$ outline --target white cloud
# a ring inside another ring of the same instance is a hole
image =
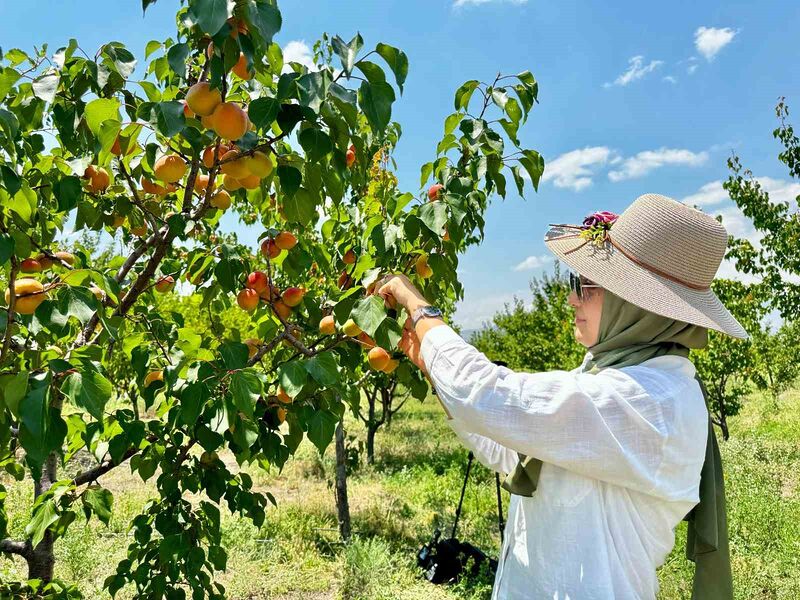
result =
[[[304,40],[294,40],[287,43],[283,50],[284,63],[295,62],[305,65],[310,71],[318,71],[313,59],[313,53],[311,49]],[[282,72],[291,72],[292,68],[285,64]]]
[[[739,31],[728,28],[700,27],[695,32],[695,46],[698,52],[705,57],[707,61],[711,61],[724,47],[730,43]]]
[[[580,191],[592,185],[592,177],[597,169],[607,164],[612,154],[611,150],[605,146],[595,146],[571,151],[561,155],[551,161],[547,161],[542,180],[546,182],[552,180],[554,185],[559,188],[568,188],[574,191]]]
[[[528,0],[454,0],[453,5],[456,8],[464,6],[468,6],[472,5],[474,6],[487,4],[492,3],[503,3],[505,2],[513,4],[518,5],[526,4]]]
[[[662,80],[668,82],[672,84],[676,84],[677,83],[677,79],[673,76],[665,76]]]
[[[723,189],[721,180],[716,180],[704,185],[695,193],[685,197],[681,201],[690,206],[704,207],[718,204],[728,198],[728,193]]]
[[[541,255],[537,256],[530,256],[512,268],[515,271],[524,271],[537,269],[545,266],[549,266],[554,260],[552,255]]]
[[[646,75],[663,65],[663,61],[657,60],[653,60],[649,63],[645,65],[644,60],[644,56],[639,55],[629,58],[629,66],[627,70],[615,79],[613,83],[607,82],[603,86],[608,88],[614,85],[625,86],[634,81],[641,79]]]
[[[697,70],[698,66],[696,63],[692,63],[694,64],[690,64],[687,68],[687,72],[690,76],[691,75]]]
[[[800,183],[789,180],[783,180],[765,176],[755,178],[759,183],[764,191],[768,192],[770,201],[774,203],[788,202],[793,209],[798,208],[797,199],[800,194]],[[716,180],[703,185],[697,192],[681,199],[681,201],[689,205],[695,205],[699,207],[713,206],[729,200],[728,192],[722,188],[722,180]]]
[[[652,171],[663,166],[669,165],[700,166],[708,160],[708,153],[704,151],[697,153],[684,149],[659,148],[661,149],[644,151],[622,161],[621,168],[608,172],[608,176],[612,183],[645,176]]]

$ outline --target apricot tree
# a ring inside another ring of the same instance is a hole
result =
[[[281,468],[306,437],[323,452],[345,408],[360,403],[359,383],[375,369],[391,370],[402,386],[418,389],[423,378],[396,354],[404,315],[391,313],[368,291],[383,271],[402,271],[415,278],[431,301],[447,306],[463,295],[456,274],[459,253],[483,238],[483,214],[493,193],[505,196],[508,173],[522,194],[526,178],[536,187],[544,165],[536,151],[520,148],[517,132],[537,100],[537,83],[530,73],[466,83],[459,89],[434,160],[422,166],[422,183],[434,186],[419,196],[401,192],[386,166],[401,135],[391,110],[406,81],[409,63],[403,51],[381,42],[367,52],[360,34],[348,41],[324,35],[315,52],[316,69],[286,62],[274,37],[281,27],[281,13],[273,0],[189,0],[177,13],[175,39],[148,42],[142,64],[120,42],[107,43],[90,56],[74,39],[56,52],[9,50],[0,57],[0,258],[7,295],[0,319],[0,466],[19,481],[30,473],[36,488],[25,527],[10,531],[0,486],[0,551],[26,560],[30,581],[4,585],[6,592],[32,590],[52,598],[81,597],[76,587],[54,580],[54,544],[81,516],[109,523],[114,498],[100,478],[124,462],[145,481],[154,478],[160,501],[147,503],[131,524],[134,539],[105,585],[110,595],[131,584],[140,598],[224,598],[225,590],[213,577],[228,561],[221,542],[220,504],[261,526],[272,495],[256,490],[246,471],[231,472],[218,456],[219,449],[231,450],[239,465]],[[109,257],[78,246],[66,253],[63,240],[67,230],[100,232],[124,243],[124,251]],[[259,249],[245,246],[219,226],[223,213],[233,210],[244,224],[262,228]],[[212,316],[237,305],[245,312],[244,329],[218,328]],[[58,470],[80,451],[90,452],[98,464],[62,479]],[[179,293],[196,297],[197,314],[186,314],[162,298]],[[370,362],[365,345],[382,348]],[[203,493],[201,502],[188,502],[187,493]]]

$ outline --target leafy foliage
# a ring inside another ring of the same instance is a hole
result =
[[[107,524],[114,498],[96,479],[125,460],[144,482],[154,477],[160,500],[146,505],[132,523],[135,541],[105,584],[110,594],[131,583],[142,598],[184,598],[187,582],[194,597],[223,598],[226,590],[213,577],[227,563],[220,537],[219,502],[261,524],[272,496],[255,492],[247,474],[231,472],[216,454],[222,447],[232,451],[238,463],[282,468],[305,436],[323,452],[347,405],[358,406],[359,383],[369,371],[363,340],[337,333],[318,335],[320,321],[331,315],[339,328],[351,318],[379,346],[395,354],[405,315],[391,313],[370,293],[382,271],[409,273],[431,301],[449,308],[463,295],[456,273],[460,253],[483,238],[483,216],[492,194],[506,195],[506,174],[510,172],[521,194],[527,177],[536,188],[544,166],[539,154],[520,147],[516,134],[536,102],[539,87],[530,72],[461,87],[434,161],[423,166],[423,185],[432,177],[444,190],[432,201],[401,190],[389,167],[401,130],[391,113],[408,75],[408,59],[401,50],[382,43],[366,53],[360,34],[348,42],[325,35],[315,46],[315,69],[287,62],[273,39],[283,23],[274,0],[189,0],[178,12],[176,37],[147,43],[143,63],[118,41],[86,53],[74,39],[50,56],[45,46],[30,55],[14,48],[0,57],[0,266],[10,294],[0,320],[0,424],[11,424],[16,434],[0,434],[0,466],[17,477],[29,472],[40,483],[20,554],[29,561],[32,578],[52,579],[53,543],[66,532],[80,509]],[[263,227],[261,253],[219,230],[223,211],[233,210],[244,223]],[[55,458],[69,458],[83,448],[101,462],[72,480],[56,480]],[[101,251],[87,241],[67,254],[59,242],[67,223],[86,238],[111,235],[119,246]],[[403,387],[422,393],[420,375],[403,363],[394,375]],[[203,493],[209,501],[187,503],[185,493]],[[166,300],[174,284],[186,298]]]

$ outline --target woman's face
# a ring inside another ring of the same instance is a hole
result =
[[[583,287],[582,292],[581,300],[573,290],[568,297],[569,304],[575,309],[575,336],[577,341],[587,349],[598,342],[604,294],[604,289],[599,287]]]

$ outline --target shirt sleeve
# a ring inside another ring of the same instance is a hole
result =
[[[476,459],[486,467],[499,473],[508,474],[514,470],[519,461],[519,457],[517,452],[501,445],[490,438],[474,433],[469,432],[465,423],[452,418],[448,423],[462,442],[465,447],[472,451]]]
[[[664,452],[667,430],[659,400],[650,397],[641,384],[620,370],[606,369],[597,374],[556,371],[540,373],[519,373],[495,365],[447,326],[438,326],[428,331],[423,339],[421,353],[440,400],[466,435],[482,436],[506,449],[525,454],[574,472],[648,493],[658,484],[658,473]]]

